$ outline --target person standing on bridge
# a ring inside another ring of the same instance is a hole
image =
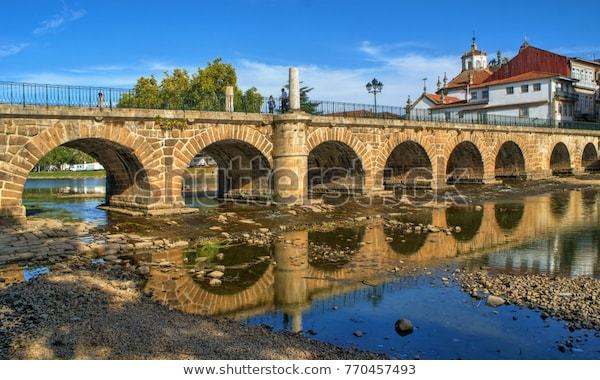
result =
[[[288,101],[289,103],[288,95],[284,88],[282,88],[281,91],[281,112],[283,113],[287,112],[288,108]]]
[[[98,106],[99,108],[103,108],[104,104],[104,95],[102,90],[99,90],[98,95]]]
[[[276,105],[275,101],[272,95],[270,95],[268,101],[268,110],[270,114],[273,114],[275,109]]]

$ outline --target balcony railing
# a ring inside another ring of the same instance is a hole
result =
[[[577,93],[569,91],[565,91],[560,89],[557,89],[555,93],[557,97],[559,97],[570,100],[577,101],[579,97],[579,96]]]
[[[482,113],[444,112],[440,110],[435,112],[425,109],[413,109],[408,112],[402,107],[363,104],[313,100],[300,106],[303,110],[314,115],[330,117],[347,117],[436,122],[463,124],[478,124],[502,126],[515,126],[600,130],[600,123],[577,121],[558,121],[546,119],[507,116]],[[105,87],[51,85],[0,81],[0,104],[71,107],[95,108],[100,107],[107,109],[124,108],[148,108],[138,104],[133,90],[128,89]],[[288,107],[278,98],[274,98],[274,104],[270,104],[268,98],[244,98],[234,100],[234,112],[277,114],[286,112]],[[194,102],[166,103],[158,103],[150,109],[197,110],[224,112],[224,97],[198,99]]]

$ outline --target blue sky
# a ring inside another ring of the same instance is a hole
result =
[[[474,30],[480,46],[493,57],[498,49],[510,55],[514,54],[526,35],[532,45],[569,55],[600,58],[600,1],[528,1],[476,2],[444,1],[409,2],[374,0],[366,1],[291,0],[203,1],[117,1],[49,0],[45,1],[3,0],[0,4],[0,80],[130,87],[141,74],[161,77],[164,70],[182,67],[191,71],[218,56],[236,67],[241,88],[256,86],[264,95],[275,94],[287,78],[287,66],[300,66],[302,81],[314,88],[313,97],[323,100],[371,102],[363,84],[375,76],[385,84],[379,103],[393,105],[403,105],[409,93],[414,99],[422,90],[422,78],[427,77],[431,90],[438,76],[447,71],[450,77],[459,70],[460,56],[468,47]]]

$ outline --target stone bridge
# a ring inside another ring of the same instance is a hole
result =
[[[148,215],[187,212],[182,192],[186,186],[190,161],[201,152],[214,158],[219,167],[218,184],[220,195],[264,196],[282,203],[304,203],[312,192],[339,190],[369,195],[380,195],[390,189],[420,186],[441,189],[458,182],[491,183],[505,177],[537,179],[564,173],[580,173],[597,160],[600,131],[529,127],[511,127],[424,122],[410,120],[311,115],[298,111],[277,115],[225,112],[215,112],[0,105],[0,212],[6,216],[23,217],[22,193],[28,175],[41,158],[55,148],[62,145],[78,149],[96,158],[107,170],[107,205],[115,209],[135,210]]]

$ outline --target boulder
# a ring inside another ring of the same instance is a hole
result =
[[[407,319],[401,319],[395,322],[395,331],[401,336],[405,336],[410,334],[414,331],[414,327],[411,321]]]
[[[224,276],[224,273],[216,270],[209,273],[208,276],[214,279],[218,279]]]
[[[506,300],[503,298],[498,296],[490,295],[489,295],[486,302],[488,306],[496,307],[502,305],[506,303]]]

